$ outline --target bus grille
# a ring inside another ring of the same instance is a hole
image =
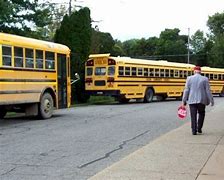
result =
[[[106,84],[104,80],[99,80],[101,81],[95,81],[95,86],[105,86],[105,84]]]

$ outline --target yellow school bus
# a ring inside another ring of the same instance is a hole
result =
[[[127,102],[131,99],[144,99],[144,102],[150,102],[153,100],[153,96],[159,96],[161,100],[170,97],[181,98],[184,88],[187,76],[192,75],[195,65],[189,64],[170,62],[162,60],[158,61],[152,60],[135,59],[127,57],[111,57],[110,54],[94,54],[89,56],[89,58],[86,62],[85,67],[85,86],[86,92],[92,95],[103,95],[115,97],[118,101],[123,103]],[[211,89],[214,94],[218,94],[223,95],[224,91],[224,69],[218,69],[205,67],[201,70],[209,77],[211,84]]]
[[[2,118],[10,111],[24,111],[28,115],[39,115],[42,119],[51,118],[54,108],[66,108],[70,106],[71,93],[70,72],[70,50],[67,46],[55,43],[29,38],[4,33],[0,33],[0,118]]]

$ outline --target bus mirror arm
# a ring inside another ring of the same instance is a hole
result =
[[[77,79],[71,79],[71,85],[78,81],[79,79],[80,81],[80,77],[78,73],[75,73],[75,78]]]

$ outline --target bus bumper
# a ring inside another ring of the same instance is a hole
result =
[[[98,96],[96,95],[103,96],[111,96],[116,97],[120,95],[120,91],[118,90],[102,90],[104,91],[98,90],[87,90],[87,92],[86,90],[87,94],[91,95],[95,95]]]

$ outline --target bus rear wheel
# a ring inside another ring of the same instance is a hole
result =
[[[224,97],[224,91],[219,94],[220,97]]]
[[[145,104],[146,103],[152,102],[154,94],[154,92],[152,88],[148,88],[145,93],[144,100]]]
[[[48,93],[44,93],[42,97],[41,96],[41,100],[39,106],[39,114],[40,118],[45,119],[47,119],[51,117],[53,113],[53,100],[52,96]]]

